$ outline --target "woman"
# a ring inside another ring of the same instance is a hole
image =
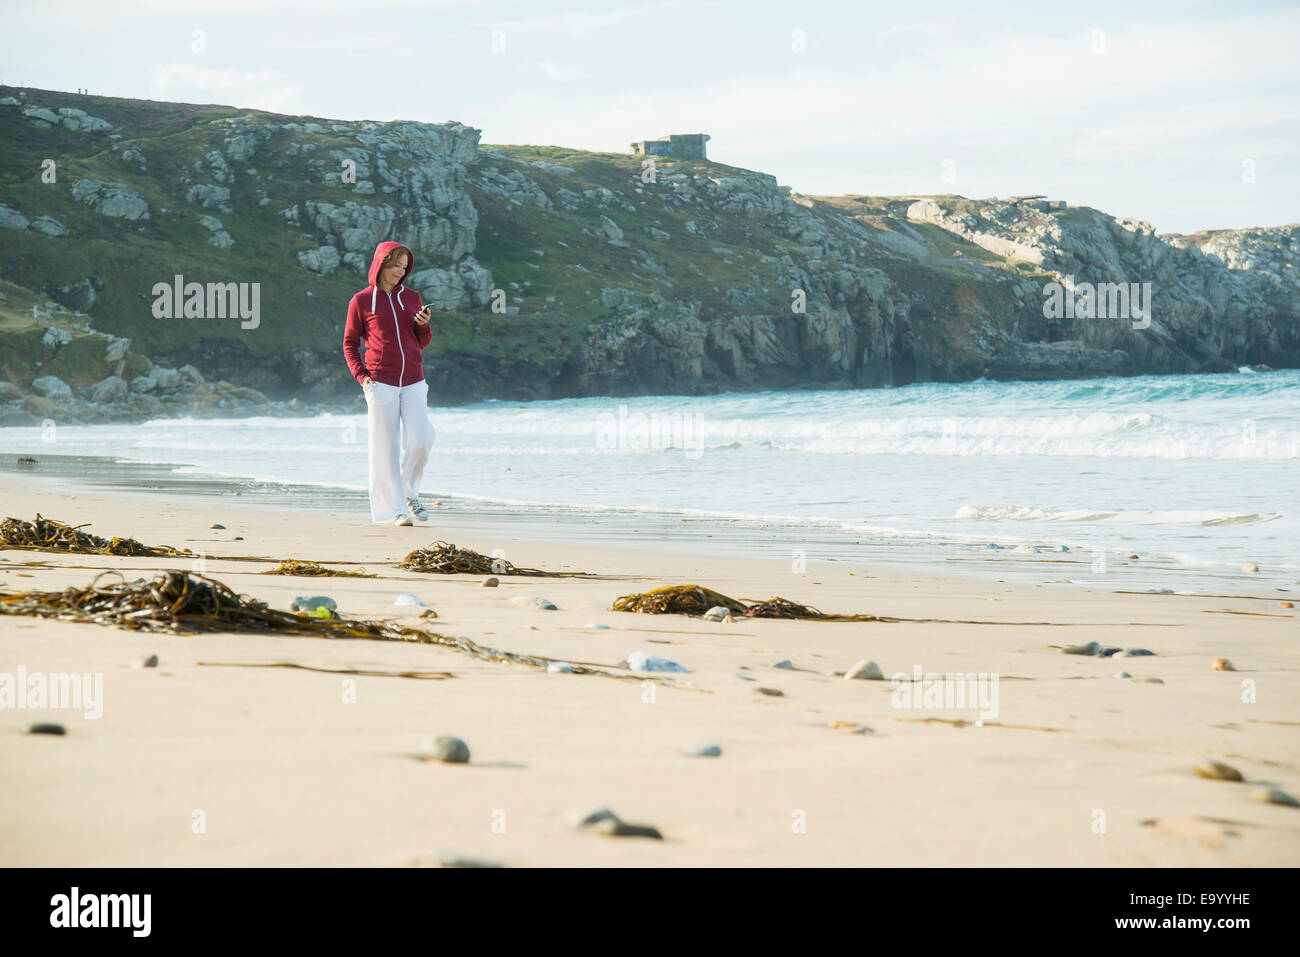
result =
[[[400,243],[389,241],[378,244],[369,272],[370,285],[355,295],[350,302],[344,336],[344,354],[351,373],[364,390],[368,409],[369,441],[369,491],[372,522],[412,526],[412,516],[427,522],[429,514],[419,500],[419,487],[435,434],[427,413],[427,384],[423,375],[421,351],[431,342],[430,308],[422,304],[420,296],[403,285],[413,266],[412,252]],[[358,349],[364,343],[364,363]]]

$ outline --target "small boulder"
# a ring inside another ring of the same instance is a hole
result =
[[[89,395],[90,401],[102,404],[116,402],[126,399],[129,393],[129,389],[125,380],[118,376],[109,376],[92,386]]]
[[[71,387],[59,377],[47,375],[38,378],[33,381],[31,387],[34,392],[41,396],[52,398],[60,398],[70,396],[72,392]]]

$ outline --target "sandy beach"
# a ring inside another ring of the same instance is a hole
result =
[[[39,513],[95,532],[205,552],[207,575],[282,609],[297,595],[331,595],[346,618],[395,619],[504,650],[596,666],[621,677],[561,673],[477,659],[442,647],[391,642],[238,635],[166,636],[79,623],[0,616],[5,671],[103,673],[101,718],[70,709],[1,709],[0,863],[7,866],[288,865],[412,866],[452,854],[515,866],[1292,866],[1300,864],[1300,809],[1251,799],[1260,786],[1300,795],[1300,682],[1297,617],[1271,591],[1239,589],[1239,597],[1127,594],[973,580],[811,560],[801,575],[786,561],[701,556],[683,549],[567,544],[445,528],[372,526],[364,516],[78,487],[12,472],[0,476],[5,515],[30,520]],[[693,582],[741,599],[791,598],[826,611],[949,621],[853,623],[738,619],[732,623],[610,612],[618,595]],[[189,562],[6,550],[0,553],[3,592],[83,586],[102,568],[145,577]],[[996,674],[996,712],[898,706],[897,682],[836,677],[865,658],[894,673]],[[481,588],[483,575],[423,575],[392,567],[410,550],[441,538],[530,567],[595,573],[598,578],[501,578],[500,588]],[[222,555],[309,559],[379,574],[376,579],[266,577],[272,562],[228,561]],[[610,837],[572,827],[568,812],[599,807],[659,829],[664,840]],[[468,765],[414,759],[435,735],[457,735],[472,750]],[[637,651],[678,661],[688,673],[635,675],[621,663]],[[1104,658],[1062,654],[1061,646],[1091,642],[1153,651],[1152,656]],[[1244,783],[1198,778],[1195,766],[1213,759],[1240,770]],[[393,600],[409,591],[437,611],[437,621],[420,621]],[[346,670],[446,673],[434,679],[335,673]],[[23,733],[36,720],[64,723],[64,737]],[[559,607],[551,612],[511,604],[517,596],[544,596]],[[153,654],[158,668],[132,668],[131,660]],[[714,744],[720,757],[688,756]],[[1237,671],[1211,670],[1223,656]]]

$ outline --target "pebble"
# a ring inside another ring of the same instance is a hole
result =
[[[495,577],[489,577],[482,582],[481,587],[489,588],[499,587],[499,579]]]
[[[1126,557],[1130,560],[1138,560],[1139,556],[1136,554],[1131,554]]]
[[[1108,647],[1100,650],[1097,654],[1100,657],[1110,657],[1124,650],[1118,647]]]
[[[1259,569],[1258,565],[1251,563],[1247,563],[1242,566],[1242,572],[1250,574],[1258,573]]]
[[[1121,672],[1114,673],[1111,677],[1118,679],[1123,679],[1132,678],[1131,674],[1125,671],[1119,671]]]
[[[613,811],[606,807],[581,811],[570,811],[567,815],[570,824],[575,828],[580,828],[590,826],[608,818],[617,818]]]
[[[584,628],[596,630],[606,630],[610,629],[610,625],[603,623],[598,623],[592,622],[584,625]]]
[[[441,852],[438,857],[438,863],[439,867],[460,868],[502,868],[501,862],[491,860],[466,857],[447,852]]]
[[[235,541],[243,541],[245,537],[241,536],[234,536],[233,539]]]
[[[1289,601],[1278,601],[1278,607],[1290,609],[1290,608],[1294,608],[1294,604]]]
[[[1263,803],[1269,803],[1300,808],[1300,801],[1283,791],[1275,788],[1261,787],[1251,791],[1249,795],[1250,799]]]
[[[149,656],[131,660],[131,666],[135,668],[156,668],[159,664],[159,657],[155,654]]]
[[[784,692],[778,689],[765,687],[759,687],[755,689],[757,693],[767,696],[784,696]]]
[[[1236,669],[1228,659],[1224,658],[1218,658],[1212,664],[1212,670],[1219,671],[1236,671]]]
[[[751,676],[742,674],[738,674],[734,677],[738,680],[751,681],[756,681],[757,679]]]
[[[548,664],[547,669],[548,673],[573,673],[573,666],[567,662],[556,661]]]
[[[722,752],[720,747],[716,745],[709,745],[698,749],[692,752],[689,752],[689,756],[694,757],[708,758],[713,757],[719,757]]]
[[[521,607],[531,607],[540,610],[558,610],[556,605],[544,598],[538,597],[519,596],[511,599],[511,604]]]
[[[827,725],[830,729],[841,730],[853,734],[866,734],[871,733],[870,729],[864,725],[852,722],[837,720],[830,720]]]
[[[616,817],[602,819],[593,826],[594,830],[607,836],[622,837],[642,837],[657,840],[662,840],[662,833],[654,826],[629,824]]]
[[[1164,683],[1163,680],[1157,677],[1146,677],[1139,679],[1135,679],[1143,683],[1162,684]]]
[[[672,660],[641,652],[636,652],[628,655],[624,662],[630,670],[643,673],[650,672],[679,672],[686,673],[690,670]]]
[[[789,659],[785,659],[772,665],[773,668],[788,670],[795,670],[795,667]]]
[[[210,526],[210,529],[225,530],[227,527],[219,523],[215,523]]]
[[[569,816],[570,823],[577,829],[590,828],[607,836],[642,837],[661,840],[663,835],[655,828],[643,825],[634,825],[625,823],[609,808],[600,808],[589,811],[572,813]]]
[[[1095,656],[1101,651],[1101,647],[1098,642],[1092,641],[1085,645],[1070,645],[1063,648],[1061,653],[1069,655],[1082,655]]]
[[[423,619],[436,619],[438,616],[435,610],[431,608],[426,608],[420,613],[419,617]]]
[[[1134,657],[1151,656],[1155,654],[1155,653],[1149,650],[1141,648],[1132,648],[1123,652],[1122,657]]]
[[[424,607],[427,603],[418,597],[410,593],[402,593],[392,602],[396,606],[413,606]]]
[[[844,676],[845,680],[883,680],[884,676],[879,667],[874,661],[863,659],[850,668]]]
[[[725,618],[729,617],[730,613],[728,609],[722,606],[714,606],[704,613],[702,617],[706,620],[721,621]]]
[[[306,597],[300,596],[294,598],[291,607],[292,612],[309,613],[323,607],[333,611],[337,610],[337,605],[335,601],[327,596],[312,596]]]
[[[447,763],[467,763],[470,759],[470,752],[466,743],[457,737],[449,736],[438,736],[431,741],[428,752],[430,758]]]
[[[1197,776],[1204,778],[1238,782],[1243,780],[1241,773],[1230,765],[1215,761],[1209,761],[1199,765],[1194,769]]]
[[[63,725],[56,723],[37,723],[28,726],[27,730],[27,734],[66,735],[67,731]]]

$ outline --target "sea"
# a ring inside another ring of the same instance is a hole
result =
[[[787,560],[939,567],[951,572],[1064,584],[1160,591],[1211,587],[1300,592],[1300,381],[1300,370],[1255,373],[1245,369],[1236,374],[1131,377],[1031,383],[982,381],[861,390],[744,392],[699,396],[598,397],[524,402],[494,400],[429,410],[437,438],[424,480],[424,501],[440,503],[434,520],[480,521],[496,529]],[[7,467],[19,455],[73,462],[103,485],[148,471],[172,487],[217,491],[233,488],[252,498],[358,516],[366,514],[367,428],[365,414],[322,414],[309,417],[182,418],[123,424],[2,428],[0,446]]]

